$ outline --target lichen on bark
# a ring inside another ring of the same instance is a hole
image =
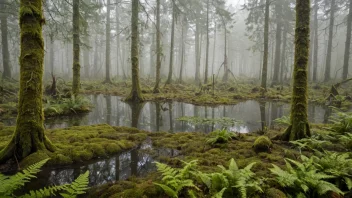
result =
[[[54,151],[55,149],[51,142],[46,137],[44,134],[44,126],[43,124],[44,118],[42,106],[43,88],[42,78],[43,74],[44,44],[42,33],[42,28],[44,21],[42,10],[42,0],[20,0],[20,28],[21,32],[20,39],[21,48],[20,61],[20,85],[17,123],[15,131],[9,143],[0,153],[0,163],[14,157],[19,161],[32,153],[42,150]]]
[[[308,62],[309,50],[310,18],[310,0],[297,0],[296,9],[296,19],[295,42],[295,60],[293,76],[293,91],[291,111],[291,124],[286,130],[281,139],[285,141],[289,141],[296,140],[309,137],[311,136],[308,120],[307,110],[308,104],[308,67],[307,69]]]

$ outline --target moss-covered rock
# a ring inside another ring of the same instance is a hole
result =
[[[253,145],[253,149],[257,152],[266,152],[270,151],[273,145],[270,139],[266,136],[261,136],[259,137],[255,140],[255,141]]]
[[[268,188],[270,189],[266,190],[265,195],[266,198],[287,198],[287,195],[286,197],[285,193],[278,189],[274,188]]]

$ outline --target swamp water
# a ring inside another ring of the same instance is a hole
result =
[[[93,95],[88,97],[94,106],[93,110],[87,114],[76,115],[62,118],[50,118],[45,121],[46,128],[61,128],[82,125],[90,125],[107,123],[113,126],[132,126],[143,130],[152,131],[186,132],[197,131],[208,133],[216,129],[222,128],[222,125],[214,123],[194,124],[184,121],[178,121],[177,118],[184,117],[196,117],[214,119],[226,117],[239,121],[228,128],[232,131],[244,133],[252,132],[262,129],[264,122],[268,128],[273,125],[273,120],[289,114],[290,110],[288,104],[277,102],[267,102],[247,101],[239,103],[235,105],[222,105],[214,107],[197,106],[180,102],[161,103],[157,102],[149,102],[139,105],[128,104],[122,101],[120,97],[115,96]],[[40,172],[37,179],[29,183],[26,189],[37,189],[45,186],[54,185],[58,185],[71,182],[80,174],[88,170],[90,171],[90,186],[98,185],[119,180],[124,180],[128,178],[132,175],[139,176],[143,176],[152,171],[156,170],[153,157],[147,152],[152,150],[159,156],[167,156],[172,157],[178,155],[177,151],[168,149],[156,150],[152,147],[151,141],[147,140],[137,148],[111,157],[107,159],[99,159],[84,163],[59,168],[47,167]],[[308,110],[310,122],[319,123],[326,123],[331,112],[322,106],[310,105]],[[14,121],[10,121],[5,124],[14,125]]]

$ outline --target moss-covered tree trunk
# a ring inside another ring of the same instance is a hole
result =
[[[131,28],[131,52],[132,72],[132,87],[130,95],[126,98],[126,101],[141,102],[145,99],[142,96],[140,85],[139,74],[139,41],[138,36],[139,38],[138,25],[139,18],[138,20],[139,8],[139,0],[132,0],[132,7]]]
[[[104,83],[111,83],[110,72],[110,67],[111,63],[110,56],[111,55],[110,48],[111,37],[110,16],[110,0],[107,0],[107,8],[106,25],[106,43],[105,58],[106,70],[105,79]]]
[[[264,35],[264,50],[263,63],[262,72],[262,76],[261,89],[262,87],[265,91],[266,90],[267,84],[267,69],[268,63],[269,45],[269,27],[270,5],[270,0],[266,0],[265,9],[265,16]]]
[[[161,78],[160,76],[161,64],[161,56],[162,52],[161,45],[161,41],[160,24],[160,0],[157,0],[156,17],[156,55],[157,60],[156,61],[156,81],[153,93],[159,93],[160,91],[159,86]]]
[[[172,82],[173,65],[174,47],[174,41],[175,29],[176,11],[176,7],[173,2],[172,4],[173,4],[172,18],[172,22],[171,37],[170,52],[170,56],[169,69],[168,78],[166,82],[166,84],[171,84]]]
[[[281,3],[280,1],[276,1],[275,9],[276,15],[277,24],[276,25],[276,44],[275,51],[274,70],[273,80],[272,84],[276,86],[279,82],[280,61],[281,57],[281,52],[282,34],[282,24],[281,20],[282,16],[282,8]]]
[[[317,74],[318,62],[319,44],[318,26],[318,17],[319,1],[321,0],[315,0],[314,5],[314,22],[313,26],[314,30],[314,47],[313,64],[313,82],[317,82]]]
[[[349,68],[350,51],[351,41],[352,23],[352,0],[350,0],[349,3],[349,13],[347,21],[347,32],[345,48],[344,61],[342,77],[344,81],[345,80],[348,78]]]
[[[283,44],[280,61],[281,61],[280,72],[280,83],[283,84],[284,75],[284,71],[286,68],[286,56],[287,42],[288,28],[286,24],[283,29]]]
[[[8,44],[8,31],[7,16],[5,12],[1,14],[0,19],[1,25],[1,29],[2,53],[3,71],[2,77],[10,79],[11,77],[10,57],[9,53]],[[2,9],[1,10],[5,9],[5,5],[1,5]]]
[[[295,59],[293,75],[293,91],[291,109],[291,124],[282,136],[282,140],[287,141],[291,141],[309,137],[311,136],[310,131],[308,120],[307,112],[308,106],[308,90],[308,59],[309,53],[310,15],[310,0],[296,0],[296,18],[295,41]]]
[[[73,0],[73,77],[72,90],[73,94],[76,98],[79,93],[80,85],[80,38],[79,31],[80,33],[79,18],[79,6],[80,0]]]
[[[331,60],[332,56],[333,40],[334,28],[335,16],[335,12],[336,0],[331,0],[330,19],[329,30],[328,43],[326,59],[326,64],[325,68],[324,81],[326,82],[330,80],[331,78]]]
[[[43,124],[44,118],[42,107],[43,87],[42,79],[43,75],[44,47],[44,43],[42,35],[42,26],[44,22],[44,17],[42,11],[42,0],[20,0],[20,28],[21,32],[20,36],[21,52],[19,60],[20,60],[20,86],[18,108],[18,113],[16,127],[14,134],[8,145],[0,153],[0,163],[5,161],[10,158],[14,158],[20,160],[31,154],[40,150],[45,150],[54,151],[54,147],[44,134],[44,128]]]

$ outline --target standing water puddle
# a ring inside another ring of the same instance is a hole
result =
[[[60,128],[83,125],[90,125],[106,123],[115,126],[134,126],[140,129],[148,131],[192,132],[197,131],[208,133],[214,130],[222,127],[222,125],[214,124],[210,123],[206,124],[193,124],[183,121],[179,121],[176,119],[184,116],[214,119],[228,117],[236,120],[240,122],[233,125],[229,130],[244,133],[256,131],[262,129],[262,122],[265,122],[267,127],[272,127],[274,119],[289,115],[290,111],[290,105],[286,103],[276,102],[260,102],[251,100],[239,103],[235,105],[222,105],[214,107],[198,106],[190,104],[179,102],[162,103],[158,102],[148,102],[142,105],[130,105],[122,101],[120,97],[114,96],[95,95],[89,97],[94,107],[90,113],[82,115],[71,116],[63,118],[51,118],[46,120],[46,128]],[[331,112],[326,107],[310,104],[308,112],[310,122],[315,123],[326,123]]]

